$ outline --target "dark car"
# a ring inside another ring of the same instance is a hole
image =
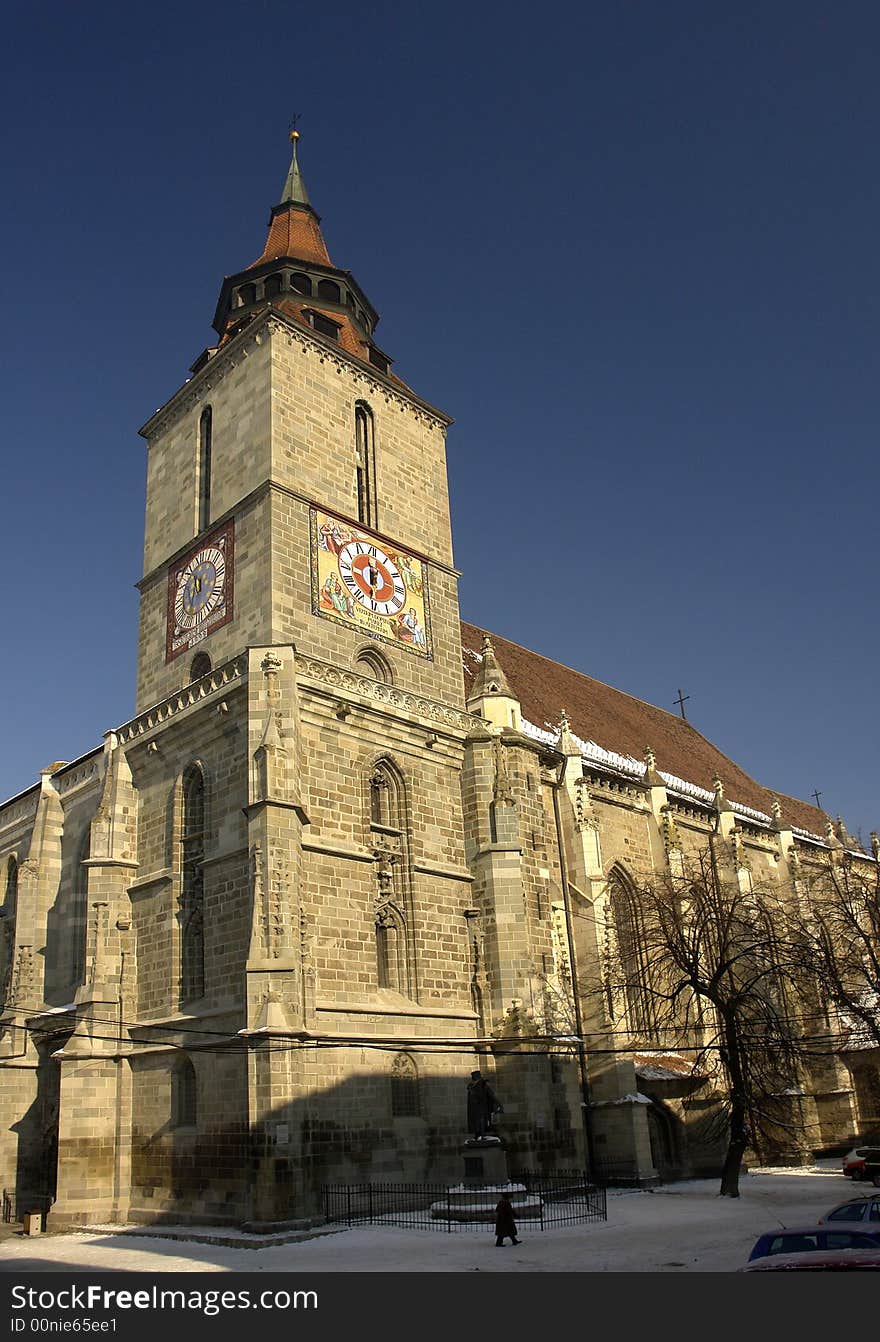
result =
[[[858,1250],[873,1252],[880,1264],[880,1223],[875,1231],[855,1227],[814,1225],[806,1227],[782,1228],[767,1232],[758,1238],[749,1256],[749,1263],[777,1256],[790,1257],[801,1254],[822,1254],[846,1252]]]
[[[845,1250],[821,1250],[787,1254],[775,1254],[751,1261],[738,1270],[742,1272],[769,1271],[790,1271],[871,1270],[880,1271],[880,1250],[869,1250],[849,1249]]]
[[[880,1194],[852,1198],[837,1205],[818,1219],[818,1225],[846,1223],[862,1223],[871,1233],[880,1232]]]

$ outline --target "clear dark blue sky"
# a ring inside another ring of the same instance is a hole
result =
[[[411,386],[455,417],[448,454],[463,616],[666,708],[683,686],[692,722],[765,785],[806,797],[818,786],[825,807],[865,835],[880,823],[877,716],[878,313],[880,10],[875,2],[792,0],[724,5],[695,0],[524,4],[286,3],[281,0],[143,5],[50,2],[6,7],[0,75],[4,347],[0,377],[2,447],[0,797],[22,790],[50,760],[76,758],[132,714],[146,456],[136,430],[180,384],[205,344],[221,279],[257,256],[288,166],[287,120],[302,113],[301,164],[335,264],[352,269],[383,316],[378,336]]]

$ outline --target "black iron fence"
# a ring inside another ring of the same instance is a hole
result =
[[[328,1222],[352,1226],[369,1224],[406,1228],[429,1229],[447,1232],[494,1230],[496,1204],[500,1195],[500,1187],[413,1183],[324,1185],[322,1189],[323,1214]],[[581,1172],[566,1172],[553,1175],[526,1172],[518,1175],[506,1189],[518,1224],[543,1230],[551,1226],[607,1220],[606,1192],[592,1183]]]

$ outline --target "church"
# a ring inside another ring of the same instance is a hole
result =
[[[737,871],[782,885],[832,849],[856,847],[820,810],[758,784],[682,719],[460,620],[444,445],[450,418],[403,382],[377,339],[378,313],[352,274],[332,261],[301,173],[294,130],[291,164],[259,258],[223,280],[214,316],[215,342],[141,431],[149,452],[134,715],[78,760],[53,763],[0,810],[0,1175],[11,1214],[49,1206],[52,1227],[114,1221],[268,1225],[318,1215],[324,1184],[459,1180],[470,1074],[480,1069],[504,1106],[495,1123],[511,1170],[584,1170],[635,1184],[718,1171],[720,1149],[697,1134],[719,1097],[687,1058],[642,1035],[628,1003],[602,993],[580,1001],[580,985],[601,986],[605,954],[645,873],[663,871],[714,832],[727,842]],[[804,1149],[831,1149],[863,1128],[877,1079],[844,1059],[827,1060],[796,1104]]]

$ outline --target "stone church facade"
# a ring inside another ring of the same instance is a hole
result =
[[[82,759],[45,768],[38,782],[0,807],[0,1180],[18,1210],[51,1201],[53,1225],[113,1220],[272,1223],[316,1214],[323,1182],[459,1180],[467,1077],[477,1067],[493,1081],[511,1170],[593,1168],[634,1182],[717,1169],[718,1149],[689,1137],[695,1116],[718,1104],[685,1060],[641,1039],[623,1003],[590,998],[579,1020],[570,985],[602,982],[603,938],[614,935],[615,905],[640,879],[718,834],[729,844],[733,871],[784,884],[849,839],[806,803],[769,794],[682,720],[460,621],[445,468],[447,417],[403,384],[374,338],[377,313],[350,273],[333,266],[298,168],[294,158],[260,258],[224,281],[214,321],[219,340],[194,363],[190,378],[144,426],[148,466],[136,713]],[[864,1127],[874,1080],[829,1060],[797,1103],[811,1149],[829,1148]]]

